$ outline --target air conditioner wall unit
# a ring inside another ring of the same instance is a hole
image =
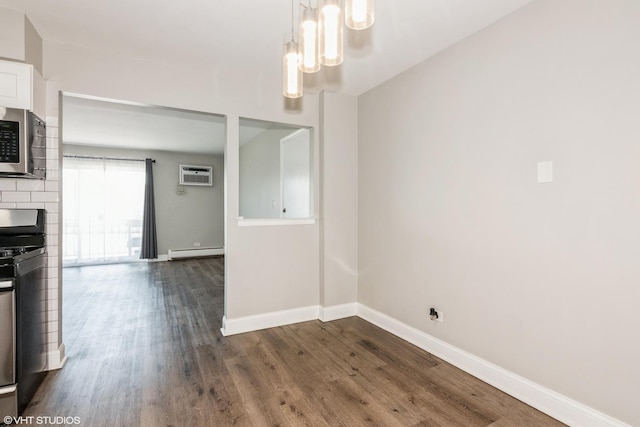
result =
[[[182,185],[207,186],[213,186],[213,166],[182,165],[181,165],[179,167],[179,184]]]

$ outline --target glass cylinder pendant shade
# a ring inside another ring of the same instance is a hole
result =
[[[342,11],[339,0],[323,0],[319,12],[319,61],[321,65],[332,66],[340,65],[343,61],[343,22]]]
[[[302,72],[311,73],[316,72],[320,70],[321,66],[318,60],[318,31],[317,10],[310,7],[302,7],[302,14],[300,22],[299,39],[300,68]]]
[[[374,4],[374,0],[346,0],[345,7],[345,22],[348,27],[352,29],[359,30],[368,28],[373,24],[375,19]]]
[[[302,72],[299,68],[298,44],[292,39],[287,42],[285,42],[283,60],[283,96],[290,98],[300,98],[303,94],[303,79]]]

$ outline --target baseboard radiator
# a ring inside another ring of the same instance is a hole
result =
[[[205,257],[209,256],[224,255],[224,247],[194,247],[196,248],[176,249],[168,249],[168,259],[171,260],[187,258]]]

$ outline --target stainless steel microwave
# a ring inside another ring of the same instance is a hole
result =
[[[16,109],[0,107],[0,178],[7,177],[45,179],[46,175],[46,127],[45,122],[28,110]]]

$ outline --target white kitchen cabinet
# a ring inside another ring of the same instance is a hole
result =
[[[31,110],[33,109],[33,66],[29,64],[0,60],[0,107],[4,107]]]

